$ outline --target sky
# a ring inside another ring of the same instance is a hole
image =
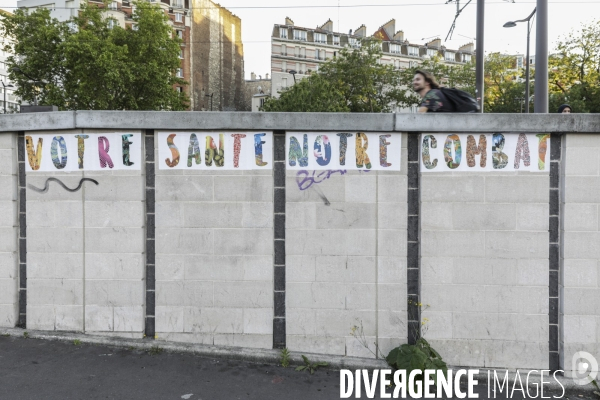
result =
[[[369,36],[392,18],[396,20],[396,30],[403,30],[405,39],[418,45],[439,36],[447,48],[454,49],[474,40],[476,35],[476,22],[477,0],[473,0],[463,10],[457,21],[452,39],[444,42],[456,14],[456,0],[445,4],[447,0],[307,0],[303,2],[284,0],[221,0],[220,4],[242,19],[242,38],[244,46],[245,75],[248,80],[251,72],[264,77],[265,73],[270,73],[270,41],[274,24],[284,24],[286,16],[291,18],[297,26],[314,28],[330,19],[334,22],[335,31],[347,33],[350,29],[354,30],[365,23]],[[526,18],[536,6],[536,0],[485,0],[485,22],[484,45],[485,52],[501,52],[509,54],[526,54],[527,23],[521,23],[513,28],[502,28],[505,22]],[[600,16],[600,0],[548,0],[549,17],[548,30],[549,51],[555,48],[557,41],[572,31],[577,31],[582,25],[594,22],[594,16]],[[16,0],[0,0],[0,7],[10,11],[16,7]],[[535,18],[531,34],[531,54],[535,54]],[[469,0],[460,0],[461,9]]]

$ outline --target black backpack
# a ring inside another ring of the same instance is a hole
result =
[[[441,87],[440,90],[442,93],[448,100],[452,108],[452,112],[463,112],[470,113],[479,112],[480,108],[476,100],[468,93],[458,89],[454,88],[449,88]]]

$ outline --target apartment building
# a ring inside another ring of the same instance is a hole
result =
[[[374,34],[368,36],[366,26],[362,25],[356,30],[343,33],[333,31],[333,22],[329,20],[317,28],[305,28],[296,26],[291,18],[286,18],[284,25],[275,24],[273,30],[271,56],[272,96],[278,97],[281,90],[290,86],[296,81],[305,77],[313,71],[318,71],[320,66],[326,61],[336,56],[343,47],[348,46],[356,48],[360,46],[361,39],[369,37],[381,39],[383,54],[380,62],[398,69],[403,69],[417,65],[425,59],[440,55],[446,64],[458,64],[470,62],[474,57],[474,44],[470,43],[463,46],[456,50],[446,49],[439,38],[424,44],[412,43],[405,39],[403,30],[395,31],[395,18],[382,25]]]
[[[192,88],[194,106],[192,110],[201,111],[209,110],[218,111],[238,111],[244,109],[244,73],[243,46],[241,38],[241,19],[225,8],[209,0],[193,0],[193,15],[192,30],[194,39],[192,60],[193,74],[190,87]]]

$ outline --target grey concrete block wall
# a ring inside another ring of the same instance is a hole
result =
[[[165,162],[156,154],[156,339],[220,345],[260,348],[273,348],[273,171],[223,171],[216,169],[209,171],[163,170],[159,164]]]
[[[572,358],[577,351],[585,351],[597,357],[600,355],[600,275],[600,255],[598,248],[600,237],[600,228],[598,220],[600,201],[600,161],[598,155],[600,148],[600,135],[568,134],[563,145],[565,149],[563,165],[564,171],[563,226],[564,232],[563,263],[560,284],[562,303],[562,312],[563,364],[567,374],[572,374]]]
[[[2,189],[0,193],[0,327],[14,327],[18,320],[18,219],[18,179],[17,156],[17,133],[3,132],[0,136],[0,185]]]
[[[368,357],[373,357],[377,346],[385,355],[394,347],[406,342],[406,253],[407,231],[407,172],[406,135],[402,137],[402,164],[400,172],[354,171],[333,174],[328,178],[305,189],[297,181],[298,171],[287,170],[286,186],[286,313],[287,347],[294,351]],[[368,349],[351,334],[353,326],[362,327]]]
[[[75,331],[142,338],[144,328],[144,249],[145,232],[143,170],[142,166],[137,171],[94,171],[59,173],[31,172],[27,174],[27,183],[42,189],[49,177],[57,178],[70,188],[76,188],[82,178],[95,179],[99,185],[85,181],[79,191],[69,192],[52,181],[46,194],[27,188],[27,286],[27,329]],[[54,134],[102,133],[115,131],[87,130],[55,131]]]
[[[421,234],[422,302],[427,309],[421,316],[428,319],[425,337],[450,364],[497,368],[548,368],[548,273],[549,213],[548,209],[549,175],[523,172],[499,174],[495,173],[478,174],[456,173],[421,173]]]
[[[43,188],[46,178],[59,176],[71,188],[84,176],[99,180],[99,187],[86,182],[82,190],[71,194],[53,183],[47,194],[27,190],[27,329],[87,331],[107,335],[143,336],[144,328],[145,304],[156,271],[156,332],[158,339],[236,346],[270,348],[282,344],[296,351],[373,356],[349,334],[353,326],[362,323],[367,343],[376,342],[383,353],[407,340],[407,289],[416,287],[407,283],[407,233],[420,239],[421,300],[432,307],[421,316],[430,319],[426,337],[450,364],[507,368],[548,368],[552,325],[553,284],[555,252],[549,252],[549,229],[556,235],[556,225],[548,223],[559,207],[548,198],[550,179],[547,174],[519,173],[429,173],[420,175],[420,226],[408,226],[407,188],[419,183],[407,177],[406,135],[403,136],[402,172],[337,174],[307,190],[299,190],[293,171],[287,171],[286,201],[273,202],[273,183],[279,179],[270,171],[166,171],[156,168],[155,213],[146,214],[145,167],[136,172],[27,174],[27,182]],[[442,126],[452,132],[483,131],[564,132],[562,157],[560,223],[560,250],[560,324],[561,366],[567,369],[576,350],[599,354],[600,314],[597,300],[600,290],[598,258],[600,178],[598,116],[400,115],[283,115],[279,114],[74,112],[39,116],[6,116],[4,129],[49,129],[44,133],[113,132],[124,128],[177,129],[285,129],[394,131],[431,132]],[[0,182],[11,190],[0,193],[0,325],[15,326],[18,316],[18,246],[16,133],[0,133]],[[151,230],[145,223],[150,214],[156,219],[156,270],[146,270],[146,236]],[[274,254],[283,255],[283,245],[274,253],[274,239],[285,237],[286,258],[274,261]],[[284,312],[285,324],[273,322],[274,314]],[[284,218],[286,230],[276,227]]]

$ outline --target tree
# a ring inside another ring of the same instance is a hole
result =
[[[525,99],[525,88],[524,77],[521,76],[522,71],[517,71],[515,63],[515,57],[497,53],[492,53],[486,57],[484,70],[485,72],[485,86],[484,111],[491,113],[519,113],[524,111]]]
[[[105,18],[101,9],[95,5],[83,2],[78,16],[66,23],[51,19],[49,9],[40,8],[30,13],[25,9],[17,9],[13,15],[1,15],[2,34],[14,40],[4,46],[4,50],[15,55],[6,58],[10,80],[17,83],[16,95],[31,103],[36,95],[40,104],[56,105],[62,110],[88,109],[93,110],[187,110],[189,100],[186,94],[177,92],[173,86],[188,84],[174,75],[180,64],[180,40],[174,36],[166,16],[159,6],[143,1],[138,1],[132,19],[138,30],[111,27],[110,18]]]
[[[549,58],[549,106],[551,111],[555,111],[561,103],[570,103],[576,112],[600,112],[600,22],[596,21],[582,27],[580,31],[572,32],[557,44],[557,53]]]
[[[405,106],[407,99],[406,91],[400,87],[400,73],[391,66],[378,63],[382,54],[380,41],[372,39],[364,39],[358,49],[347,47],[341,49],[336,57],[323,64],[319,71],[311,74],[290,88],[282,92],[280,97],[268,99],[263,107],[263,111],[276,111],[299,112],[304,111],[327,112],[391,112],[396,105]]]

